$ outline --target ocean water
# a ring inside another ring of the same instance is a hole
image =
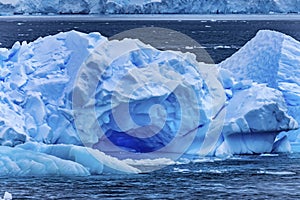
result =
[[[169,166],[147,174],[127,175],[104,174],[100,176],[80,177],[25,177],[21,178],[5,177],[0,178],[0,196],[6,191],[12,193],[14,199],[136,199],[267,199],[300,199],[300,154],[284,154],[282,155],[268,155],[238,156],[222,160],[210,158],[202,158],[191,161],[180,162],[176,165]],[[63,31],[76,30],[84,32],[100,32],[105,36],[110,37],[123,31],[135,28],[150,27],[161,27],[179,31],[191,37],[204,47],[216,63],[225,59],[235,52],[254,36],[258,30],[263,29],[277,30],[290,35],[296,39],[300,40],[300,21],[266,21],[262,20],[256,21],[249,21],[241,20],[237,21],[183,20],[167,20],[159,21],[149,20],[145,21],[139,20],[111,20],[107,21],[99,20],[69,20],[60,19],[34,20],[19,19],[9,20],[0,18],[0,47],[10,48],[15,41],[32,41],[38,38]],[[168,50],[168,45],[162,44],[159,48]]]
[[[243,20],[216,21],[212,20],[160,20],[138,20],[130,21],[130,19],[118,20],[110,20],[106,21],[89,19],[76,17],[68,21],[68,17],[65,21],[62,16],[59,20],[57,18],[40,20],[32,18],[16,18],[14,19],[0,18],[0,47],[10,48],[16,41],[25,41],[29,42],[41,37],[71,30],[76,30],[87,33],[96,31],[107,37],[111,37],[121,32],[136,28],[151,27],[160,27],[178,31],[196,40],[209,54],[216,64],[229,57],[247,42],[254,37],[258,30],[266,29],[279,31],[287,34],[300,41],[300,21],[289,21],[285,20],[281,21],[269,20],[253,20],[249,21]],[[162,43],[156,48],[165,49],[171,49],[167,44]],[[184,46],[176,46],[181,50],[185,50],[185,41],[181,41]],[[150,37],[154,35],[149,33]]]
[[[121,175],[105,174],[100,176],[80,177],[44,177],[36,178],[32,177],[22,178],[1,178],[0,183],[1,187],[0,192],[8,191],[13,194],[14,199],[120,199],[124,200],[131,199],[229,199],[300,199],[300,154],[291,154],[289,155],[236,156],[225,160],[207,159],[198,159],[188,163],[169,166],[147,174],[125,175]]]

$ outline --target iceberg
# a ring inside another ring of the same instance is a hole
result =
[[[206,65],[197,62],[194,55],[168,51],[164,52],[155,49],[137,40],[126,39],[121,41],[108,41],[98,33],[85,34],[73,31],[66,33],[61,33],[57,35],[39,39],[31,43],[16,43],[11,50],[4,51],[2,55],[2,67],[6,73],[3,74],[1,86],[3,92],[8,97],[3,100],[3,107],[8,107],[10,112],[0,113],[4,120],[0,127],[13,139],[17,133],[25,135],[27,141],[31,139],[35,141],[50,144],[66,144],[85,145],[89,147],[103,147],[110,142],[101,141],[106,137],[117,145],[135,152],[149,152],[160,149],[173,140],[178,129],[184,141],[186,135],[198,135],[200,142],[209,128],[211,120],[221,109],[225,100],[222,86],[211,72],[213,67],[205,71]],[[145,134],[138,140],[133,134]],[[18,137],[17,144],[26,142]],[[200,77],[211,77],[212,80],[205,80]],[[157,131],[161,133],[152,137]],[[205,82],[210,81],[210,86]],[[182,123],[186,120],[190,123]],[[146,139],[149,135],[150,139]]]
[[[57,0],[14,0],[10,1],[6,0],[0,0],[0,15],[25,14],[213,14],[211,13],[220,14],[229,14],[233,13],[246,14],[258,14],[281,13],[299,13],[300,9],[299,2],[295,0],[270,0],[260,1],[250,0],[252,1],[244,0],[220,0],[216,1],[196,0],[192,0],[188,1],[184,0],[107,0],[63,0],[65,1]]]
[[[271,56],[272,70],[260,69],[258,61],[264,66],[268,60],[255,56],[258,73],[270,74],[267,78],[235,68],[238,58],[232,57],[220,64],[218,69],[215,65],[198,62],[194,54],[171,51],[161,51],[136,39],[109,40],[98,33],[85,34],[73,31],[37,39],[32,43],[18,42],[10,49],[0,49],[0,151],[1,157],[0,162],[1,176],[56,175],[72,175],[83,176],[106,173],[138,173],[143,172],[140,164],[157,170],[156,162],[175,163],[176,159],[185,155],[224,156],[235,154],[256,154],[276,152],[285,152],[293,150],[283,132],[298,128],[297,118],[290,109],[298,105],[292,103],[291,93],[295,94],[296,90],[285,87],[287,76],[292,77],[288,83],[297,83],[296,76],[289,76],[285,70],[298,63],[289,59],[297,55],[297,41],[278,33],[271,37],[271,44],[275,44],[283,38],[287,39],[284,51],[267,47],[261,52]],[[251,63],[252,51],[246,46],[239,51],[244,58],[242,63]],[[265,31],[258,34],[267,35],[274,32]],[[281,68],[277,65],[278,59],[284,64]],[[279,52],[285,52],[285,57]]]
[[[232,56],[219,64],[220,67],[229,70],[237,81],[242,80],[252,80],[258,83],[266,84],[267,86],[281,91],[288,108],[288,114],[292,116],[299,124],[300,120],[299,112],[300,108],[300,80],[298,76],[300,68],[300,42],[285,34],[274,31],[263,30],[258,32],[256,36],[237,52]],[[299,130],[288,132],[289,140],[292,142],[300,142]]]
[[[1,98],[0,127],[1,133],[0,137],[1,145],[18,148],[22,147],[29,151],[47,155],[79,164],[91,174],[97,174],[107,171],[118,171],[134,173],[138,173],[138,170],[108,156],[112,155],[122,159],[124,155],[120,151],[125,153],[127,159],[149,159],[155,159],[156,155],[173,154],[177,157],[186,151],[192,152],[201,151],[206,154],[214,150],[216,143],[219,139],[220,133],[216,127],[222,128],[222,115],[219,114],[224,107],[225,97],[222,85],[217,79],[215,66],[197,62],[193,54],[168,51],[160,51],[137,40],[129,39],[109,41],[98,33],[85,34],[74,31],[38,39],[32,43],[18,42],[10,49],[1,49],[1,78],[0,87],[3,94]],[[212,143],[205,142],[208,134],[213,127],[215,133],[208,137]],[[51,145],[77,145],[75,146],[51,146]],[[47,148],[42,147],[37,145],[48,144]],[[35,146],[30,142],[38,142]],[[87,151],[83,146],[89,147]],[[21,151],[13,149],[9,151]]]

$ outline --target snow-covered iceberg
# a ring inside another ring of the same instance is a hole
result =
[[[273,13],[299,13],[300,9],[299,2],[294,0],[270,0],[260,1],[250,0],[252,1],[244,0],[221,0],[217,1],[197,0],[192,0],[188,1],[184,0],[107,0],[47,0],[14,0],[10,1],[6,0],[0,0],[0,14],[4,15],[17,14],[95,14],[201,14],[222,13],[226,14],[237,13],[262,13],[266,14]]]
[[[300,117],[299,113],[300,109],[300,81],[299,77],[300,69],[300,42],[285,34],[274,31],[263,30],[258,32],[257,35],[236,53],[226,60],[219,64],[219,66],[232,72],[233,75],[237,81],[242,80],[252,80],[258,83],[264,83],[269,87],[277,89],[282,92],[288,108],[288,113],[300,123]],[[288,132],[290,141],[295,142],[300,142],[299,130]]]

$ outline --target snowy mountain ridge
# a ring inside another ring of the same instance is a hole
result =
[[[214,14],[218,13],[227,14],[259,14],[282,13],[300,13],[300,0],[221,0],[213,0],[209,1],[205,0],[11,0],[13,1],[5,0],[0,0],[0,15],[29,14]]]

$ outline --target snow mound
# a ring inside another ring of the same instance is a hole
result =
[[[17,14],[94,14],[201,14],[222,13],[226,14],[237,13],[262,13],[266,14],[273,13],[299,13],[300,9],[299,2],[294,0],[270,0],[260,1],[250,0],[252,1],[244,0],[221,0],[217,1],[195,0],[185,1],[187,0],[176,0],[172,1],[166,0],[63,0],[65,1],[57,0],[15,0],[11,1],[5,0],[0,0],[0,12],[2,15]]]
[[[298,124],[300,121],[300,117],[299,113],[300,107],[300,81],[299,77],[300,67],[300,42],[287,35],[273,31],[263,30],[265,31],[259,31],[255,37],[236,53],[218,65],[221,67],[227,69],[233,73],[235,80],[252,80],[258,83],[263,83],[270,87],[280,90],[283,94],[286,103],[288,107],[288,113],[297,120]],[[300,131],[289,132],[289,137],[291,141],[296,141]]]

